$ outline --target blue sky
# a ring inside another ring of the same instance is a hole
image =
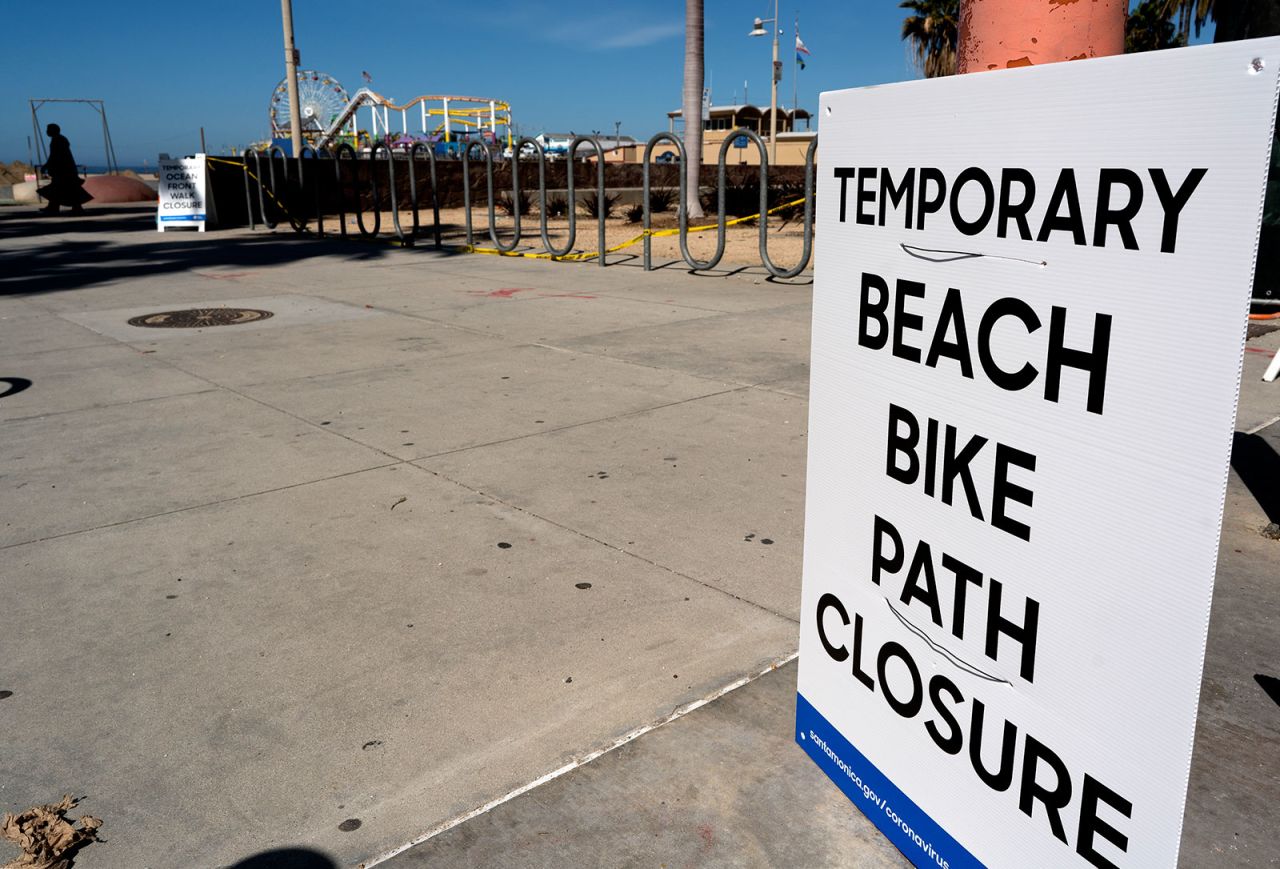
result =
[[[622,133],[642,137],[667,128],[666,112],[681,104],[684,0],[586,4],[533,0],[480,2],[293,0],[295,34],[304,67],[326,71],[353,94],[367,70],[377,91],[402,103],[424,93],[478,95],[508,100],[521,131],[531,135],[543,130],[612,131],[619,120]],[[0,58],[0,160],[27,159],[31,130],[29,97],[88,97],[105,99],[116,154],[122,165],[139,165],[162,151],[187,154],[198,149],[201,125],[212,153],[266,137],[270,94],[283,75],[282,31],[277,0],[249,0],[233,6],[150,2],[104,3],[99,0],[62,0],[56,24],[35,7],[39,39],[12,34]],[[800,0],[779,6],[784,75],[778,101],[789,106],[792,92],[792,20],[799,13],[801,35],[813,56],[798,78],[800,106],[814,108],[819,91],[917,78],[899,34],[903,15],[895,0]],[[768,104],[770,40],[747,37],[753,17],[772,15],[772,3],[747,0],[705,0],[706,66],[716,104],[742,100],[745,79],[752,103]],[[97,115],[87,107],[42,108],[40,123],[60,122],[82,164],[101,164],[103,147]]]

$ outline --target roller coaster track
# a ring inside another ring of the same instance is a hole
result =
[[[404,112],[417,106],[423,106],[422,111],[424,122],[427,115],[443,115],[447,119],[452,118],[466,124],[465,114],[481,114],[482,108],[457,113],[451,112],[448,107],[450,102],[488,106],[491,113],[502,112],[502,122],[510,126],[510,106],[504,101],[485,97],[452,95],[422,95],[402,105],[397,105],[387,98],[368,88],[361,88],[352,97],[346,106],[314,144],[317,149],[331,146],[344,127],[361,107],[366,107]],[[424,107],[426,102],[441,102],[444,107],[443,112],[436,109],[428,110]]]

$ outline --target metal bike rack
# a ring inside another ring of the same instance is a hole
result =
[[[552,250],[549,235],[547,207],[546,170],[546,156],[543,147],[534,139],[522,137],[515,143],[512,157],[514,173],[519,173],[520,160],[519,155],[525,144],[532,145],[537,155],[539,170],[539,199],[540,221],[540,235],[545,249]]]
[[[429,159],[434,243],[435,248],[440,249],[442,245],[436,156],[432,147],[426,143],[416,142],[409,151],[409,180],[413,213],[413,221],[412,238],[418,239],[420,229],[420,205],[416,171],[416,166],[420,149],[425,149]]]
[[[249,149],[245,149],[242,154],[244,188],[245,192],[246,205],[249,227],[251,231],[256,229],[256,224],[254,219],[253,198],[251,193],[250,182],[249,161],[251,153],[254,153]]]
[[[377,155],[380,149],[385,151],[387,156],[389,199],[389,203],[393,225],[397,237],[405,246],[412,246],[413,238],[406,238],[400,220],[394,167],[395,163],[395,157],[390,147],[384,143],[380,143],[373,146],[369,154],[370,164],[371,185],[373,190],[373,208],[376,216],[374,234],[376,235],[381,211],[376,179],[377,171]]]
[[[679,240],[682,257],[691,267],[695,267],[695,261],[688,251],[687,242],[687,213],[686,204],[688,200],[687,178],[684,172],[685,151],[682,141],[672,133],[660,132],[649,139],[643,155],[643,227],[644,231],[643,248],[643,266],[645,271],[652,271],[651,254],[651,158],[654,147],[664,140],[676,146],[679,156],[679,198],[678,202]]]
[[[368,152],[368,191],[372,198],[373,220],[368,224],[362,203],[361,164],[366,162],[350,144],[342,143],[330,152],[304,147],[298,160],[298,189],[306,199],[308,178],[312,180],[317,235],[323,238],[326,175],[314,161],[309,171],[306,162],[332,158],[341,235],[347,237],[347,194],[355,194],[356,223],[363,238],[377,237],[381,229],[380,163],[385,160],[392,220],[397,240],[410,247],[422,236],[422,199],[418,177],[424,150],[430,172],[433,244],[443,249],[438,157],[430,143],[415,143],[404,156],[408,165],[412,227],[406,230],[401,220],[395,151],[385,142],[376,143]],[[729,148],[741,137],[753,143],[759,155],[759,188],[758,247],[761,264],[771,277],[793,278],[808,268],[812,259],[816,139],[809,143],[804,159],[802,251],[798,263],[786,269],[773,261],[769,252],[768,226],[770,165],[765,141],[753,130],[739,128],[729,132],[719,148],[716,173],[715,250],[709,260],[700,260],[690,253],[688,207],[698,190],[691,190],[683,168],[687,155],[681,140],[670,132],[657,133],[647,141],[643,154],[643,268],[652,271],[652,155],[657,144],[670,143],[679,155],[679,248],[684,263],[695,272],[715,269],[724,258],[727,242],[726,196]],[[575,136],[569,146],[566,170],[568,240],[560,248],[552,243],[547,211],[547,154],[535,140],[523,137],[514,143],[510,160],[513,236],[504,242],[498,228],[494,153],[480,142],[472,142],[460,152],[466,246],[475,249],[470,172],[474,148],[480,148],[485,164],[489,238],[498,253],[513,253],[521,244],[526,234],[520,212],[522,151],[530,145],[538,162],[539,233],[545,253],[536,255],[557,259],[584,259],[591,254],[573,254],[577,238],[575,162],[580,146],[589,146],[596,159],[596,189],[597,259],[601,268],[607,266],[605,152],[597,136]],[[290,193],[290,162],[275,145],[264,151],[244,151],[246,203],[250,228],[256,228],[254,198],[261,222],[272,230],[278,225],[272,210],[282,211]],[[309,214],[297,219],[286,214],[298,232],[308,232]],[[277,176],[276,158],[284,162],[283,176]],[[250,188],[251,177],[257,180],[257,197]]]
[[[513,155],[512,181],[512,190],[514,237],[510,243],[504,245],[499,238],[496,224],[494,163],[490,149],[482,147],[486,163],[486,177],[488,204],[488,224],[490,238],[496,249],[503,253],[511,252],[518,247],[521,237],[521,218],[519,204],[519,166]]]
[[[759,242],[759,252],[763,266],[774,277],[789,278],[800,274],[807,265],[810,257],[812,240],[812,227],[810,221],[812,210],[813,159],[816,152],[816,139],[810,143],[806,153],[805,168],[805,216],[802,253],[799,263],[790,269],[779,268],[771,259],[768,252],[767,226],[768,207],[768,152],[765,144],[759,135],[749,130],[739,129],[726,139],[720,149],[718,171],[720,188],[722,192],[725,184],[727,147],[739,136],[745,136],[756,145],[760,157]],[[719,219],[722,227],[725,220],[722,197]]]
[[[307,186],[306,180],[307,176],[305,167],[307,159],[316,160],[320,158],[320,152],[308,144],[301,149],[298,164],[298,181],[301,192],[305,194]],[[315,219],[317,226],[317,237],[325,238],[324,219],[319,179],[317,175],[313,180]],[[308,219],[305,213],[298,222],[300,232],[305,231]],[[326,150],[327,157],[332,159],[332,153]]]
[[[483,145],[474,142],[467,145],[461,152],[462,178],[464,206],[464,221],[466,244],[469,248],[474,245],[474,234],[471,210],[470,171],[470,151],[475,147],[479,146],[484,150],[491,166],[491,156]],[[489,206],[491,213],[493,206],[491,200]]]
[[[358,162],[358,156],[354,148],[346,143],[340,143],[334,150],[334,160],[335,180],[338,191],[340,234],[345,239],[348,235],[345,204],[346,200],[346,188],[343,183],[342,174],[343,154],[349,155],[348,160]],[[360,211],[358,184],[355,188],[355,200],[357,212]]]
[[[263,224],[269,229],[275,229],[278,223],[269,217],[264,190],[264,182],[261,157],[262,151],[247,151],[246,155],[252,154],[254,163],[259,211]],[[270,158],[268,158],[268,168],[274,175],[274,170]]]
[[[574,196],[574,179],[573,164],[576,158],[579,143],[591,143],[597,154],[597,240],[598,260],[600,267],[606,267],[605,199],[605,153],[598,138],[594,136],[577,136],[570,143],[568,153],[568,176],[567,181],[571,234],[570,248],[572,247],[574,222],[572,217],[576,209],[576,202]]]
[[[364,221],[364,211],[360,202],[358,179],[360,159],[353,148],[351,152],[356,159],[356,176],[355,180],[356,200],[355,204],[358,229],[362,237],[369,238],[377,235],[380,229],[381,223],[380,213],[378,209],[379,195],[376,172],[372,163],[373,152],[370,153],[369,183],[372,200],[371,205],[373,212],[373,230],[367,228]]]

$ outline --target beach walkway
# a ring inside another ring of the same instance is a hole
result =
[[[40,219],[21,209],[0,210],[0,507],[0,812],[84,794],[79,810],[103,818],[102,837],[78,856],[76,867],[260,866],[895,866],[904,862],[792,742],[805,478],[810,278],[772,283],[759,268],[693,276],[676,266],[645,273],[634,260],[611,267],[441,253],[264,232],[156,233],[151,209],[93,208],[84,219]],[[1259,533],[1280,515],[1274,484],[1280,459],[1280,385],[1257,382],[1280,337],[1259,329],[1246,354],[1236,462],[1230,482],[1183,847],[1183,865],[1274,866],[1280,815],[1280,544]],[[1160,520],[1159,505],[1134,504],[1135,530]],[[244,310],[239,325],[209,326],[223,305]],[[193,329],[156,314],[198,310]]]

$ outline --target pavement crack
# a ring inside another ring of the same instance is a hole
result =
[[[413,458],[410,462],[425,461],[472,450],[494,446],[598,424],[615,421],[733,393],[748,390],[749,386],[744,385],[636,410],[624,412],[610,416],[577,422],[483,443],[470,445],[442,451]]]

